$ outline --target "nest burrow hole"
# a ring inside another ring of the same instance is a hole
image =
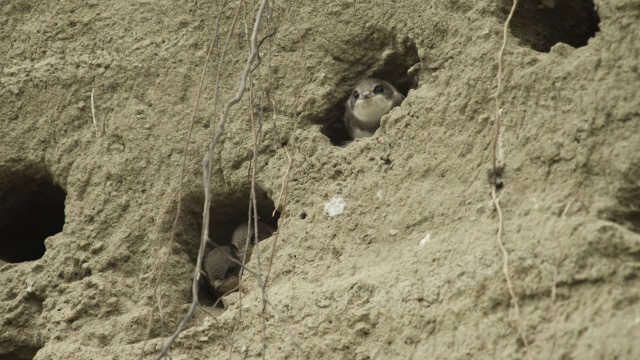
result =
[[[18,346],[11,351],[4,353],[0,353],[0,360],[29,360],[34,359],[37,353],[44,345],[40,345],[36,346],[35,343],[33,346],[27,345]]]
[[[395,44],[392,49],[372,46],[375,52],[359,61],[366,63],[351,67],[357,70],[345,75],[337,82],[335,96],[327,101],[328,105],[320,108],[318,112],[312,115],[311,122],[322,125],[321,133],[329,138],[331,143],[336,146],[344,146],[352,140],[349,135],[343,121],[346,104],[353,88],[360,80],[371,77],[387,81],[396,87],[405,97],[411,89],[418,88],[418,77],[416,71],[408,71],[411,69],[415,70],[420,61],[416,44],[408,40],[403,44]]]
[[[249,217],[250,201],[250,187],[239,191],[233,192],[218,196],[213,196],[210,208],[209,225],[209,238],[219,246],[230,246],[232,235],[235,229],[242,224],[246,224]],[[182,250],[186,253],[193,265],[196,266],[201,233],[203,225],[203,218],[204,196],[200,195],[187,196],[184,202],[185,211],[181,217],[182,218],[177,234]],[[269,225],[273,230],[277,230],[280,214],[276,211],[274,217],[275,204],[262,189],[256,187],[256,207],[259,221]],[[208,306],[214,305],[218,299],[218,297],[207,281],[201,281],[199,291],[199,301],[201,305]],[[213,248],[208,245],[205,251],[205,256]],[[218,307],[222,307],[222,303],[218,301]]]
[[[549,52],[552,47],[559,43],[564,43],[576,48],[587,45],[589,39],[595,36],[599,29],[600,20],[593,0],[533,0],[519,3],[511,22],[510,27],[512,34],[520,40],[522,44],[538,52]],[[506,19],[512,4],[511,0],[505,0],[502,7],[502,11]]]
[[[45,239],[62,231],[65,221],[65,204],[66,192],[48,176],[34,175],[28,173],[12,172],[0,173],[0,260],[13,263],[37,260],[45,254]]]

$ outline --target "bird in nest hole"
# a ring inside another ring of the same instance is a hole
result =
[[[405,98],[395,87],[386,81],[373,78],[367,78],[357,83],[346,104],[346,109],[343,120],[350,137],[354,139],[372,136],[379,127],[381,117],[386,114],[395,107],[400,105]]]
[[[255,244],[255,233],[253,230],[253,222],[250,231],[246,220],[236,227],[231,237],[231,244],[226,246],[216,245],[208,252],[203,261],[203,273],[207,281],[219,298],[231,292],[238,290],[241,266],[245,265],[251,258]],[[261,241],[272,236],[275,231],[272,227],[262,222],[258,222],[258,241]]]

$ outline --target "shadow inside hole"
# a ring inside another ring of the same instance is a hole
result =
[[[344,123],[343,118],[346,107],[346,103],[350,96],[351,91],[358,81],[369,77],[376,78],[387,81],[396,87],[400,93],[406,96],[410,89],[414,89],[418,87],[418,83],[416,74],[409,74],[409,69],[420,62],[416,45],[412,42],[408,42],[390,52],[386,53],[384,58],[379,64],[368,66],[371,70],[364,74],[355,74],[352,78],[346,79],[336,87],[336,92],[340,97],[330,106],[323,111],[319,112],[318,116],[311,119],[312,122],[322,124],[321,133],[329,138],[331,143],[336,146],[345,146],[352,140],[348,133]]]
[[[200,305],[207,307],[213,307],[215,304],[215,307],[223,309],[224,305],[222,301],[218,301],[219,299],[214,290],[203,277],[199,283],[198,293],[198,297]]]
[[[37,353],[44,345],[23,345],[16,347],[11,351],[4,353],[0,353],[0,360],[29,360],[34,359]]]
[[[233,231],[240,225],[247,222],[250,196],[250,189],[246,188],[235,192],[213,198],[210,210],[209,225],[209,238],[219,246],[230,246]],[[185,211],[180,221],[177,237],[182,249],[188,256],[194,266],[196,265],[202,227],[202,208],[204,204],[204,199],[200,194],[187,197],[184,201]],[[256,188],[256,198],[258,218],[262,222],[277,230],[278,220],[280,216],[279,211],[273,216],[275,205],[263,190]],[[209,283],[203,276],[199,284],[198,298],[201,305],[210,307],[214,305],[218,299],[216,293]],[[204,257],[211,250],[211,246],[206,247]],[[217,307],[223,308],[222,302],[218,302]]]
[[[44,243],[45,239],[62,231],[65,221],[65,204],[66,194],[61,187],[53,183],[50,179],[11,174],[6,177],[8,181],[1,181],[0,190],[0,259],[12,263],[36,260],[43,256],[46,249]]]
[[[589,39],[595,36],[599,29],[600,19],[595,8],[593,0],[542,1],[538,0],[519,3],[510,25],[510,29],[513,35],[520,39],[522,44],[540,52],[549,52],[552,47],[558,43],[564,43],[576,48],[587,45]],[[502,10],[505,15],[505,19],[511,8],[511,0],[503,2]]]

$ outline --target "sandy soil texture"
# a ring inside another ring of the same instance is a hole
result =
[[[203,285],[203,305],[171,348],[172,359],[578,359],[640,359],[640,3],[636,0],[521,0],[509,30],[502,77],[502,129],[497,153],[504,166],[500,203],[504,214],[504,240],[520,316],[516,314],[503,272],[503,259],[497,240],[498,218],[487,179],[495,130],[497,56],[511,1],[440,1],[288,1],[270,2],[260,29],[260,61],[252,77],[253,87],[230,112],[224,133],[213,154],[211,236],[222,245],[248,212],[254,133],[259,133],[256,188],[259,217],[277,229],[278,241],[266,294],[272,306],[262,312],[262,295],[255,276],[246,275],[243,291],[223,298],[223,307],[211,307],[215,296]],[[248,41],[259,2],[225,2],[184,0],[132,1],[0,0],[0,359],[154,359],[189,307],[204,205],[202,161],[223,105],[234,96],[248,55]],[[337,147],[346,137],[340,121],[352,85],[368,76],[386,79],[408,97],[386,116],[375,136]],[[247,267],[265,273],[275,236],[262,242]],[[286,212],[271,219],[289,163],[286,150],[292,157]],[[194,112],[200,78],[220,13],[217,41],[210,55],[198,110]],[[169,241],[179,199],[182,205],[173,243]],[[184,190],[178,197],[181,166],[186,154]],[[157,278],[161,274],[157,303],[151,305]],[[192,117],[194,129],[185,155],[185,144]],[[214,98],[219,68],[217,116]],[[520,320],[527,343],[518,335]]]

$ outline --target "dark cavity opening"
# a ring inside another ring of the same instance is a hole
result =
[[[549,52],[552,47],[558,43],[564,43],[576,48],[587,45],[589,39],[595,36],[599,29],[600,18],[597,13],[593,0],[536,0],[532,1],[519,2],[510,25],[510,29],[513,35],[520,39],[521,43],[539,52]],[[504,1],[502,9],[505,20],[510,10],[512,1]]]
[[[371,77],[387,81],[397,88],[405,97],[410,90],[418,87],[418,71],[420,61],[416,45],[412,42],[407,40],[404,44],[395,44],[391,50],[387,49],[384,45],[377,48],[370,43],[366,44],[373,49],[371,54],[360,61],[369,63],[363,66],[352,68],[364,70],[345,75],[336,86],[335,96],[329,101],[331,105],[317,112],[310,120],[314,123],[322,125],[321,132],[328,137],[333,145],[340,146],[346,146],[351,140],[343,121],[345,106],[353,88],[360,80]]]
[[[45,239],[62,231],[65,221],[65,203],[66,193],[61,187],[53,183],[51,179],[31,176],[10,174],[0,179],[0,259],[11,263],[15,263],[36,260],[43,256],[46,249],[44,243]]]
[[[250,188],[247,187],[236,191],[231,191],[223,196],[213,196],[210,212],[209,238],[219,246],[231,246],[233,232],[239,225],[247,223],[250,197]],[[196,194],[188,197],[185,201],[185,211],[180,222],[177,233],[177,238],[183,250],[188,256],[195,267],[197,260],[201,232],[203,227],[202,218],[202,208],[204,204],[203,196]],[[267,225],[273,230],[277,230],[280,213],[276,211],[274,217],[275,204],[261,188],[256,188],[256,196],[258,219]],[[213,306],[216,302],[218,307],[223,308],[222,302],[218,302],[219,298],[215,291],[203,276],[200,284],[198,297],[201,305],[206,306]],[[214,247],[208,245],[205,251],[205,257]],[[254,251],[252,259],[256,256]]]
[[[0,353],[0,360],[30,360],[34,358],[39,350],[43,347],[41,346],[33,346],[25,345],[23,346],[18,346],[14,347],[11,351],[4,353]]]

